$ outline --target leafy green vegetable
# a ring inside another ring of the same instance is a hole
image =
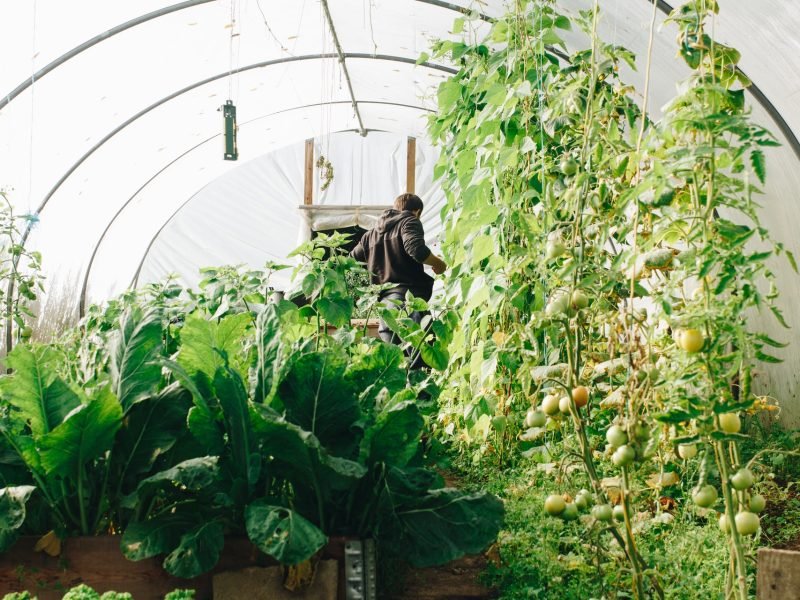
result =
[[[297,564],[308,559],[325,545],[327,538],[317,527],[291,509],[270,504],[264,498],[247,506],[245,519],[248,536],[262,551],[284,564]]]

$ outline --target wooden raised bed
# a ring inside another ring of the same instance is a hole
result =
[[[63,542],[61,555],[56,558],[34,550],[37,537],[22,537],[12,549],[0,556],[0,596],[10,592],[27,590],[42,600],[61,600],[64,591],[83,582],[99,592],[111,590],[131,593],[135,600],[161,600],[166,593],[175,589],[196,589],[196,600],[211,600],[213,596],[212,581],[213,575],[255,567],[275,566],[277,562],[262,553],[246,538],[227,538],[217,566],[210,572],[191,580],[172,577],[161,568],[163,557],[134,562],[125,559],[119,548],[119,536],[69,538]],[[478,584],[478,576],[485,565],[484,557],[466,557],[447,565],[426,569],[403,569],[397,584],[392,586],[397,592],[390,595],[393,600],[472,599],[491,598],[491,591]],[[344,538],[333,538],[323,552],[322,559],[335,559],[339,562],[338,599],[344,599]]]

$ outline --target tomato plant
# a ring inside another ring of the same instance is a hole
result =
[[[445,376],[441,420],[449,423],[444,435],[478,461],[498,451],[490,446],[470,447],[476,426],[492,427],[499,415],[523,423],[530,407],[550,417],[545,427],[527,429],[520,438],[524,449],[553,456],[564,471],[579,458],[598,504],[614,503],[617,520],[605,529],[622,550],[636,598],[661,595],[661,583],[638,548],[632,517],[652,497],[641,491],[643,480],[656,494],[688,477],[695,478],[697,506],[715,507],[720,491],[726,522],[732,523],[748,504],[747,491],[757,478],[745,477],[737,443],[743,438],[743,415],[756,410],[750,383],[754,367],[779,360],[769,351],[784,344],[752,328],[744,316],[756,308],[770,309],[783,324],[768,260],[777,255],[795,259],[760,226],[755,200],[765,176],[763,148],[776,143],[770,133],[750,120],[745,103],[746,78],[735,68],[740,54],[705,33],[719,8],[713,0],[690,0],[672,12],[668,22],[679,31],[679,51],[693,73],[657,123],[647,116],[648,89],[641,90],[642,104],[620,75],[622,65],[635,66],[635,57],[624,48],[606,43],[597,36],[598,4],[573,16],[562,15],[553,3],[519,0],[482,41],[442,41],[436,51],[462,65],[458,73],[439,86],[439,113],[431,118],[428,130],[443,148],[437,171],[447,195],[445,253],[453,269],[446,291],[460,318]],[[746,597],[746,544],[736,527],[729,528],[731,557],[728,592]],[[561,32],[574,26],[584,31],[592,46],[568,54]]]

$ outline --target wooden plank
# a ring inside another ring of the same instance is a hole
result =
[[[760,548],[758,552],[757,581],[757,600],[787,600],[800,598],[800,552],[765,548]]]
[[[163,556],[135,562],[127,560],[120,552],[120,536],[77,537],[69,538],[62,542],[61,556],[53,557],[33,550],[38,537],[23,536],[6,552],[0,555],[0,598],[7,593],[27,590],[36,594],[39,600],[60,600],[66,590],[83,582],[101,593],[109,590],[130,592],[136,600],[161,600],[167,592],[180,588],[196,589],[196,600],[212,600],[212,579],[215,574],[251,567],[263,567],[277,565],[276,561],[258,550],[246,537],[227,537],[219,561],[212,571],[193,579],[179,579],[168,574],[162,569]],[[325,558],[332,558],[343,563],[344,538],[333,537],[321,555]],[[340,597],[344,598],[343,584]],[[340,574],[342,584],[345,578]]]
[[[407,144],[407,154],[406,177],[407,184],[406,185],[406,193],[415,193],[416,155],[416,139],[413,137],[408,137]]]
[[[304,205],[313,205],[313,189],[314,149],[314,140],[313,139],[307,139],[305,143],[305,158],[304,181]]]

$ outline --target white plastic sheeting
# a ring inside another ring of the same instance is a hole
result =
[[[334,132],[364,128],[424,138],[426,112],[435,109],[435,89],[449,65],[413,65],[434,37],[447,37],[460,8],[472,8],[492,18],[504,12],[504,0],[328,0],[361,117],[358,121],[320,0],[140,0],[136,2],[33,0],[0,3],[0,94],[9,94],[37,71],[93,37],[122,28],[46,74],[3,106],[6,97],[0,95],[0,186],[12,189],[11,199],[22,212],[45,207],[29,244],[42,251],[48,278],[82,280],[97,247],[90,277],[92,298],[100,299],[128,285],[149,245],[140,280],[175,270],[183,274],[211,259],[235,263],[281,255],[297,236],[297,226],[281,208],[263,210],[266,199],[289,208],[300,202],[295,182],[268,198],[253,192],[278,166],[264,155],[286,147],[285,156],[301,165],[295,144],[307,138],[329,139]],[[721,13],[714,21],[714,36],[742,51],[741,67],[756,85],[748,97],[755,118],[774,131],[784,146],[769,152],[763,218],[775,237],[800,255],[794,224],[799,221],[800,147],[795,136],[800,133],[800,3],[793,0],[720,0]],[[654,45],[650,107],[655,117],[686,72],[676,54],[674,26],[660,24],[674,0],[600,0],[602,37],[629,47],[639,55],[639,72],[626,75],[642,89],[652,2],[657,2],[659,27]],[[221,117],[216,109],[229,97],[237,103],[240,128],[240,163],[222,162]],[[784,403],[797,405],[800,353],[761,376]],[[356,203],[373,203],[371,185],[339,168],[332,193]],[[787,319],[797,324],[798,279],[782,264],[776,266]],[[488,25],[480,19],[468,21],[464,36],[480,37]],[[555,0],[566,11],[590,8],[592,0]],[[225,198],[212,196],[216,179],[225,175]],[[172,6],[180,9],[150,20],[139,17]],[[576,32],[566,36],[571,49],[586,42]],[[366,188],[344,190],[347,179]],[[241,207],[222,216],[219,206]],[[137,18],[143,22],[125,29],[122,25]],[[374,175],[391,179],[397,175],[389,171]]]
[[[334,166],[334,178],[327,190],[321,192],[318,172],[315,168],[314,206],[302,208],[304,143],[300,142],[248,162],[212,182],[182,204],[155,238],[144,257],[138,283],[157,281],[169,274],[176,274],[182,283],[192,285],[198,281],[198,267],[206,265],[243,264],[256,268],[268,261],[287,264],[287,256],[301,241],[308,239],[311,228],[318,230],[356,225],[371,226],[377,213],[373,205],[391,205],[395,197],[405,190],[407,137],[373,131],[366,138],[350,132],[333,135],[315,142],[315,155],[324,154]],[[418,140],[416,151],[416,192],[426,204],[422,219],[428,243],[435,248],[441,227],[439,215],[444,199],[441,187],[433,182],[433,166],[438,155],[427,143]],[[124,289],[131,281],[120,282],[117,288],[99,288],[93,281],[109,281],[121,262],[118,258],[113,261],[97,261],[90,278],[90,298],[96,299]],[[278,288],[287,286],[289,272],[276,273],[273,283]],[[125,245],[106,249],[100,255],[119,257],[125,250]],[[127,261],[124,268],[132,276],[136,269]],[[142,260],[142,253],[137,251],[130,256],[131,260]]]

